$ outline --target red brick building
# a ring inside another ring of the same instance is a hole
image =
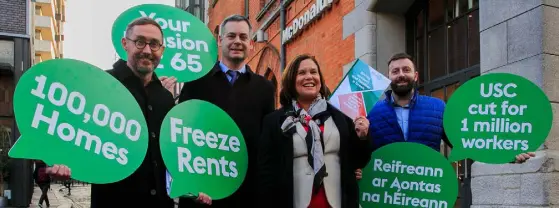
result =
[[[193,2],[201,2],[205,3],[204,12],[208,26],[217,34],[220,22],[226,17],[232,14],[248,16],[253,26],[255,46],[246,62],[258,73],[265,76],[279,85],[283,68],[297,55],[307,53],[315,55],[321,65],[327,86],[332,90],[336,87],[355,60],[359,59],[386,76],[388,71],[387,61],[395,53],[406,52],[414,57],[419,75],[418,86],[420,93],[447,101],[455,90],[468,80],[493,69],[508,70],[500,67],[506,65],[506,56],[517,48],[507,48],[507,39],[503,35],[516,38],[518,53],[532,45],[540,46],[541,40],[524,43],[516,31],[541,31],[537,29],[520,27],[523,23],[514,22],[514,28],[520,28],[507,32],[512,24],[497,24],[542,4],[523,4],[516,2],[510,4],[522,9],[508,11],[507,15],[501,12],[502,8],[513,8],[503,3],[496,3],[492,0],[303,0],[187,0]],[[472,195],[470,187],[472,176],[472,160],[468,159],[453,163],[460,186],[456,207],[470,207],[472,203]],[[448,156],[450,148],[441,142],[441,154]],[[491,27],[495,28],[485,32],[485,43],[480,36],[484,30]],[[541,25],[541,20],[534,18],[535,25]],[[514,63],[517,59],[511,59],[509,54],[509,63]],[[522,53],[519,59],[528,57]],[[530,75],[526,77],[539,77]]]
[[[282,69],[282,60],[285,68],[293,58],[299,54],[308,53],[316,56],[323,71],[327,86],[333,90],[342,78],[345,65],[347,69],[355,57],[354,49],[355,45],[354,35],[343,36],[343,18],[354,9],[355,0],[298,0],[284,1],[285,29],[283,38],[287,40],[282,42],[282,11],[280,5],[280,0],[251,0],[247,1],[237,0],[221,0],[211,2],[208,6],[208,26],[216,35],[219,30],[219,25],[223,19],[232,14],[238,14],[248,16],[252,24],[254,45],[253,49],[249,54],[247,62],[255,72],[266,77],[277,85],[279,92]],[[285,54],[285,60],[281,59],[282,49]]]

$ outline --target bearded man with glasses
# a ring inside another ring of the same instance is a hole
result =
[[[119,60],[113,65],[113,69],[107,71],[127,88],[136,100],[146,119],[149,133],[149,140],[148,149],[144,160],[138,169],[128,177],[118,182],[107,184],[92,184],[91,189],[91,208],[126,207],[145,207],[174,208],[175,202],[167,195],[166,186],[166,168],[161,155],[159,143],[160,128],[166,114],[174,107],[175,103],[173,96],[169,90],[175,85],[176,78],[159,79],[154,72],[160,62],[164,50],[162,29],[159,24],[152,19],[144,17],[135,20],[129,24],[126,30],[126,37],[121,40],[122,46],[127,53],[127,61]],[[47,173],[57,178],[69,178],[71,174],[67,166],[63,165],[55,165],[47,169]],[[195,201],[206,204],[211,204],[211,198],[200,192],[198,197]]]

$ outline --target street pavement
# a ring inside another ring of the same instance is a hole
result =
[[[49,190],[47,194],[49,199],[50,205],[51,208],[90,208],[90,185],[76,185],[71,187],[71,195],[68,195],[68,190],[61,184],[51,184],[51,190]],[[32,203],[28,208],[39,208],[38,203],[41,195],[41,191],[38,186],[35,186],[34,191],[32,198]],[[46,207],[46,203],[43,201],[43,207]],[[178,199],[174,201],[178,202]]]
[[[47,193],[49,200],[51,208],[90,208],[90,185],[76,185],[71,187],[71,195],[68,195],[68,190],[61,184],[51,184],[51,188]],[[41,195],[41,191],[38,186],[35,186],[31,205],[28,207],[33,208],[39,208],[38,203]],[[46,203],[43,201],[43,207],[46,207]]]

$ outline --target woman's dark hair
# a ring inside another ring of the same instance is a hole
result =
[[[321,87],[319,91],[323,98],[326,99],[330,96],[330,92],[325,83],[324,78],[321,71],[320,66],[314,56],[307,54],[302,54],[293,59],[286,69],[283,74],[282,81],[282,88],[280,92],[280,104],[283,106],[291,106],[292,100],[296,99],[298,96],[295,85],[298,70],[300,65],[302,61],[309,59],[313,61],[317,66],[321,84]]]

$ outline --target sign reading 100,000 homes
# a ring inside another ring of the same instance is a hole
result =
[[[294,19],[291,25],[287,26],[283,31],[282,38],[282,44],[286,43],[297,35],[304,28],[313,21],[328,8],[332,7],[332,4],[337,2],[339,0],[316,0],[316,2],[299,17]]]

